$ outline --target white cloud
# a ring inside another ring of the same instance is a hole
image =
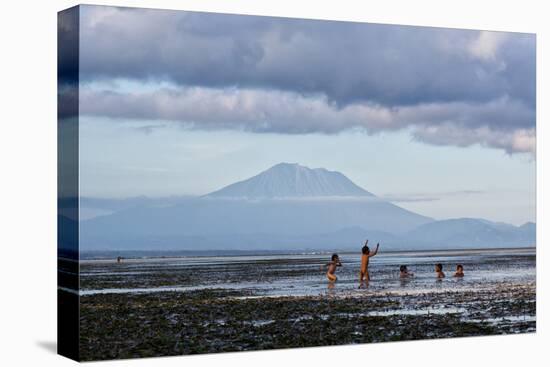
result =
[[[83,88],[80,95],[80,112],[84,115],[147,121],[158,120],[177,123],[187,128],[203,130],[215,129],[242,130],[260,133],[267,132],[290,134],[322,133],[332,134],[351,129],[359,129],[371,134],[410,128],[414,138],[423,142],[436,145],[468,146],[476,144],[505,150],[510,153],[535,153],[534,111],[519,101],[502,98],[485,103],[452,102],[446,103],[430,103],[400,107],[388,107],[376,104],[359,102],[340,107],[322,95],[305,95],[277,90],[224,88],[185,87],[181,88],[162,88],[153,92],[131,93],[92,90]]]
[[[497,53],[508,37],[508,34],[503,32],[481,31],[478,36],[468,46],[468,51],[470,55],[476,58],[486,61],[492,61],[496,60]]]
[[[470,146],[476,144],[505,150],[508,154],[519,153],[529,153],[534,158],[536,151],[536,136],[535,129],[501,130],[497,130],[484,126],[470,129],[466,129],[446,123],[446,124],[416,127],[413,133],[414,139],[427,143],[437,145],[441,145]]]
[[[525,129],[519,130],[514,132],[512,139],[509,145],[512,147],[511,151],[516,152],[520,151],[521,152],[529,152],[534,156],[536,153],[536,134],[534,129]]]

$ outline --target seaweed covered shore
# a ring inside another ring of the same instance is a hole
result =
[[[82,360],[93,360],[270,349],[456,337],[532,332],[536,331],[536,288],[534,282],[516,284],[506,283],[489,288],[458,292],[448,291],[411,294],[379,293],[366,292],[352,295],[343,294],[291,297],[276,297],[256,296],[245,290],[210,289],[193,291],[126,294],[98,294],[80,297],[80,356]]]

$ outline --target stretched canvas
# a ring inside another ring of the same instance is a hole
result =
[[[335,345],[536,332],[535,68],[536,38],[534,34],[180,11],[81,5],[58,13],[58,346],[60,354],[81,361]]]

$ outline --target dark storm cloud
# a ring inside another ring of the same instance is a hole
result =
[[[58,60],[57,76],[58,80],[58,118],[63,119],[77,116],[78,112],[79,88],[78,89],[79,78],[79,7],[74,7],[58,13],[58,52],[57,56]]]
[[[533,35],[515,34],[499,35],[507,38],[495,53],[495,58],[477,55],[468,49],[479,38],[479,32],[474,31],[357,23],[155,10],[84,7],[82,25],[82,76],[89,79],[104,78],[168,79],[179,84],[218,87],[232,86],[270,88],[305,93],[321,93],[340,105],[365,100],[386,105],[406,105],[431,102],[466,101],[487,101],[504,95],[529,103],[534,101],[535,44]],[[488,37],[485,43],[498,42]]]
[[[256,132],[299,133],[335,133],[352,128],[365,129],[368,133],[411,128],[414,139],[431,144],[463,146],[479,144],[511,152],[535,152],[535,35],[384,25],[184,12],[86,6],[81,9],[81,80],[84,84],[80,106],[84,114],[121,118],[176,121],[194,128],[233,128]],[[125,79],[146,83],[170,82],[174,87],[132,91],[98,90],[88,86],[96,82],[107,82]]]
[[[73,7],[58,14],[58,52],[57,56],[58,60],[58,83],[63,86],[72,85],[74,86],[78,84],[79,72],[79,7]]]

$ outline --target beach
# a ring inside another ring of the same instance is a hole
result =
[[[228,256],[198,256],[124,259],[119,263],[112,259],[82,260],[80,266],[80,350],[82,360],[123,358],[301,347],[533,332],[536,332],[536,293],[535,248],[526,249],[405,252],[382,252],[371,260],[371,281],[368,286],[359,288],[358,275],[360,256],[356,253],[340,253],[343,266],[336,271],[339,280],[331,287],[319,266],[329,260],[330,254],[311,254]],[[440,281],[436,280],[432,268],[434,263],[442,263],[447,277]],[[403,263],[416,275],[411,279],[400,280],[398,268]],[[464,265],[465,277],[461,279],[451,277],[458,263]]]

